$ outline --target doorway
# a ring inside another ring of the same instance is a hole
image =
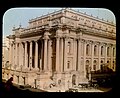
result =
[[[73,75],[72,78],[72,84],[73,86],[76,85],[76,75]]]

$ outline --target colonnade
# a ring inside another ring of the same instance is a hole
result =
[[[55,43],[53,43],[53,39],[50,39],[48,35],[49,35],[49,31],[44,34],[44,36],[42,39],[34,40],[29,41],[29,40],[17,43],[17,42],[11,44],[10,47],[10,56],[9,60],[11,65],[12,65],[11,69],[20,68],[27,68],[31,70],[35,69],[36,70],[52,71],[53,69],[52,65],[53,59],[52,61],[53,53],[53,48],[54,48],[52,44],[55,44],[55,71],[58,72],[62,72],[70,70],[67,67],[69,54],[68,53],[68,44],[70,37],[66,36],[59,36],[54,37],[55,41]],[[97,57],[98,59],[97,69],[100,69],[101,62],[101,58],[103,58],[105,59],[104,63],[107,63],[107,59],[109,58],[110,60],[110,64],[112,67],[114,58],[113,55],[113,48],[116,48],[112,44],[110,45],[104,43],[92,41],[84,40],[86,39],[76,38],[72,38],[72,43],[70,47],[71,47],[72,51],[72,59],[71,70],[74,70],[86,73],[86,62],[87,58],[86,49],[87,44],[90,44],[91,46],[89,51],[90,51],[91,64],[90,64],[92,71],[94,68],[93,69],[94,62],[94,58]],[[97,45],[97,56],[94,55],[94,46]],[[101,46],[104,46],[104,56],[101,55]],[[108,56],[107,53],[107,47],[110,46],[110,55]],[[83,58],[83,64],[82,66],[81,61]],[[82,51],[83,53],[83,55],[82,56]],[[83,51],[82,50],[83,47]]]

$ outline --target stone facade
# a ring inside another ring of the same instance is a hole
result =
[[[50,88],[51,83],[55,83],[56,87],[62,88],[66,90],[69,87],[73,87],[74,85],[78,85],[78,83],[88,81],[86,74],[89,68],[93,71],[100,69],[102,64],[108,64],[109,68],[111,68],[114,72],[116,69],[115,63],[116,61],[116,28],[115,24],[94,17],[81,13],[75,11],[71,9],[63,9],[53,13],[33,19],[29,20],[29,26],[26,28],[18,27],[20,28],[13,28],[13,34],[8,36],[10,45],[9,50],[9,62],[10,66],[8,69],[2,68],[3,79],[7,79],[13,75],[14,80],[13,82],[20,85],[26,85],[28,84],[39,89],[45,89]]]

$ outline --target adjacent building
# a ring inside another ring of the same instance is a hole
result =
[[[3,36],[2,45],[2,67],[4,68],[8,66],[9,66],[9,39],[8,38],[4,38]]]
[[[106,21],[102,19],[88,15],[87,14],[78,12],[68,8],[65,8],[46,15],[29,20],[29,26],[25,28],[21,27],[17,28],[13,27],[13,34],[8,36],[9,40],[9,63],[10,67],[8,69],[2,68],[3,79],[7,79],[13,75],[13,82],[20,85],[26,85],[28,84],[39,89],[46,89],[51,87],[54,83],[56,87],[65,89],[65,90],[69,87],[73,87],[79,83],[88,81],[87,74],[89,70],[93,71],[100,70],[103,65],[107,64],[108,67],[114,71],[116,70],[116,26],[114,23]]]

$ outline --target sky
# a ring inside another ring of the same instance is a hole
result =
[[[18,8],[13,8],[9,9],[4,13],[3,18],[3,37],[7,36],[11,34],[12,34],[12,29],[15,25],[16,28],[20,26],[18,25],[22,25],[22,27],[27,27],[28,25],[29,20],[34,18],[39,17],[46,14],[59,10],[63,9],[61,8],[30,8],[24,7],[20,7]],[[92,16],[97,17],[101,19],[103,18],[103,19],[107,21],[107,20],[114,23],[115,24],[116,24],[116,20],[113,12],[107,9],[101,8],[70,8],[72,9],[80,12],[85,13],[89,15],[93,14],[92,15]]]

